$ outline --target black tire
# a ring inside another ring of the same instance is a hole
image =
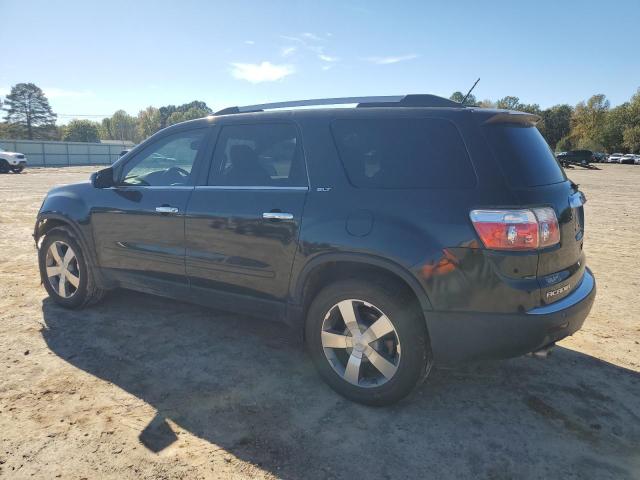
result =
[[[17,168],[12,168],[13,173],[18,174],[19,174],[23,171],[24,167],[15,167]]]
[[[50,298],[63,307],[71,309],[79,309],[99,302],[107,292],[98,286],[92,267],[86,262],[86,258],[82,249],[75,237],[69,229],[62,227],[58,227],[47,232],[42,242],[38,252],[41,280]],[[70,246],[76,255],[79,274],[79,283],[77,288],[71,296],[67,298],[63,297],[56,291],[47,277],[46,268],[46,255],[49,248],[56,241],[61,241]]]
[[[426,378],[433,363],[425,321],[418,304],[412,294],[400,286],[378,284],[354,279],[337,282],[321,290],[313,300],[307,312],[305,337],[308,350],[318,371],[323,378],[334,390],[347,398],[356,402],[374,406],[382,406],[392,404],[407,396]],[[321,340],[323,324],[326,315],[337,303],[349,299],[358,299],[370,303],[386,315],[393,325],[402,349],[402,353],[394,375],[380,386],[364,387],[349,383],[332,367],[325,355]]]
[[[0,159],[0,173],[7,173],[10,171],[8,162],[6,160],[2,159]]]

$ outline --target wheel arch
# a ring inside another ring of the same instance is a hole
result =
[[[413,294],[423,312],[432,310],[432,305],[424,289],[410,272],[400,265],[387,259],[371,255],[352,253],[331,253],[321,255],[308,262],[302,269],[293,283],[293,288],[291,293],[292,301],[299,309],[303,317],[310,303],[313,298],[326,282],[346,278],[357,278],[369,274],[376,274],[402,284]]]
[[[34,228],[33,236],[36,243],[36,247],[39,248],[41,239],[50,231],[56,228],[63,227],[69,229],[80,244],[86,259],[89,261],[92,266],[96,266],[96,259],[94,250],[90,248],[86,238],[79,226],[71,218],[59,213],[46,213],[39,214]]]

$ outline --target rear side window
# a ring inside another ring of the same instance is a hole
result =
[[[565,181],[565,175],[557,160],[539,131],[533,126],[513,124],[496,124],[484,126],[485,133],[509,184],[514,187],[533,187],[559,183]]]
[[[307,186],[306,171],[301,146],[296,127],[291,124],[252,124],[250,125],[235,125],[223,127],[216,146],[213,165],[209,179],[209,185],[236,186]]]
[[[390,189],[455,188],[473,188],[476,183],[476,175],[459,132],[451,122],[443,119],[407,119],[389,118],[387,119],[341,119],[333,121],[331,128],[338,151],[350,181],[354,186],[362,188]]]

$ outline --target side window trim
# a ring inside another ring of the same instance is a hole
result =
[[[279,119],[275,120],[219,123],[216,130],[212,137],[213,149],[207,155],[210,159],[206,175],[203,175],[203,184],[198,183],[197,186],[202,187],[208,187],[206,189],[229,190],[309,190],[311,184],[310,181],[309,172],[303,138],[301,130],[297,122],[285,119],[285,120]],[[296,137],[299,141],[300,157],[304,171],[304,176],[306,185],[300,186],[271,186],[267,185],[245,186],[240,185],[236,186],[226,185],[210,185],[209,181],[213,178],[219,177],[222,159],[216,159],[216,152],[220,145],[220,141],[224,127],[267,125],[275,125],[289,125],[293,126],[296,132]]]
[[[193,175],[191,175],[186,185],[171,185],[163,186],[143,185],[123,184],[121,176],[123,171],[129,164],[137,159],[146,152],[148,148],[177,133],[190,132],[201,130],[211,130],[212,126],[202,126],[200,127],[194,127],[177,129],[166,132],[156,138],[153,136],[137,147],[134,155],[126,159],[126,161],[118,164],[115,170],[117,181],[115,186],[110,188],[122,189],[123,188],[166,189],[191,189],[195,186],[199,175],[200,166],[205,159],[204,154],[208,149],[209,143],[210,131],[204,134],[203,145],[198,150],[192,166]]]

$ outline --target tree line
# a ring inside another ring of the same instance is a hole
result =
[[[596,94],[574,106],[562,103],[543,110],[539,105],[521,103],[519,97],[507,96],[495,101],[487,100],[479,101],[471,94],[464,104],[486,108],[508,109],[537,114],[540,118],[537,127],[551,148],[557,151],[566,151],[576,149],[584,149],[599,152],[640,153],[640,87],[629,100],[613,108],[604,94]],[[455,92],[450,98],[455,101],[461,102],[465,96],[460,92]]]
[[[97,142],[101,140],[126,140],[138,143],[158,131],[172,124],[209,115],[214,112],[202,101],[195,101],[178,106],[169,105],[158,108],[150,106],[133,116],[121,109],[99,122],[88,120],[71,120],[67,125],[56,126],[57,115],[53,112],[43,91],[33,83],[21,83],[14,86],[4,100],[0,99],[0,109],[5,111],[4,122],[0,122],[0,138],[56,140],[88,142]],[[495,101],[489,100],[478,101],[472,94],[466,99],[465,105],[523,111],[535,114],[540,117],[537,127],[553,150],[585,149],[603,152],[640,153],[640,87],[628,101],[612,108],[605,95],[597,94],[574,106],[562,104],[543,109],[537,104],[521,103],[517,96],[506,96]],[[450,99],[460,102],[465,98],[461,92],[454,92]]]
[[[195,101],[181,105],[169,105],[158,108],[150,106],[133,116],[122,110],[118,110],[111,116],[98,121],[72,119],[67,125],[56,125],[57,115],[53,112],[44,92],[33,83],[21,83],[14,86],[4,100],[0,99],[0,109],[5,111],[4,122],[0,124],[0,138],[74,141],[79,142],[98,142],[102,140],[120,140],[138,143],[158,131],[173,124],[210,115],[214,112],[202,101]]]

